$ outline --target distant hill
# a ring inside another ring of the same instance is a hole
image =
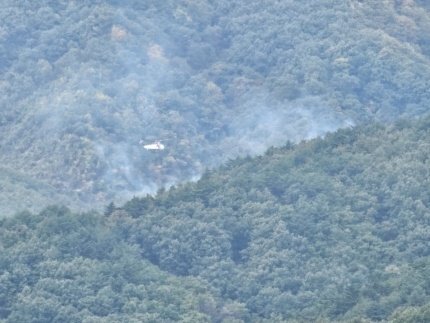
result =
[[[45,182],[41,180],[33,180],[30,176],[0,167],[0,180],[1,184],[0,193],[0,201],[2,216],[13,214],[18,209],[24,209],[32,211],[40,210],[42,206],[56,204],[73,205],[77,210],[86,208],[89,206],[84,204],[79,204],[79,199],[77,195],[70,194],[68,197],[58,192],[55,187],[50,186]]]
[[[152,322],[169,321],[192,322],[375,322],[386,320],[393,322],[427,322],[430,318],[430,255],[428,246],[430,227],[430,117],[411,122],[402,120],[391,126],[371,125],[338,131],[321,138],[269,150],[265,155],[231,160],[220,169],[206,172],[199,181],[178,186],[166,191],[160,190],[156,197],[134,198],[122,206],[108,205],[103,215],[95,213],[74,214],[64,208],[51,207],[36,215],[25,212],[0,221],[0,318],[8,322],[93,321]]]
[[[229,158],[264,152],[268,147],[317,136],[336,129],[374,120],[387,121],[402,117],[423,115],[429,107],[430,55],[430,13],[426,1],[320,1],[157,1],[42,1],[32,2],[4,0],[0,12],[0,162],[2,166],[53,189],[57,198],[73,205],[97,206],[111,200],[122,200],[199,176],[205,168],[217,165]],[[2,177],[0,181],[0,194],[12,197],[2,201],[1,210],[17,210],[25,206],[17,202],[25,191],[21,184]],[[50,203],[52,194],[44,190],[25,194],[33,208]],[[152,154],[142,149],[139,140],[150,143],[165,138],[167,150],[160,154]]]

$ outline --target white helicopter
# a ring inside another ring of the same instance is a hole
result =
[[[139,144],[143,145],[143,148],[147,150],[163,150],[165,149],[165,145],[163,144],[161,140],[158,140],[154,142],[148,144],[144,144],[144,141],[140,139]]]

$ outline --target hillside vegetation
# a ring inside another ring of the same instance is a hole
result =
[[[160,187],[199,176],[205,168],[217,165],[229,158],[264,152],[270,146],[314,137],[339,128],[376,119],[382,121],[423,114],[429,105],[430,63],[430,16],[428,2],[415,0],[361,1],[357,0],[265,1],[250,0],[228,1],[189,0],[143,1],[22,1],[2,0],[0,14],[0,163],[7,172],[13,171],[19,179],[9,176],[0,177],[0,194],[9,198],[1,200],[1,209],[5,212],[30,207],[35,210],[57,198],[72,206],[100,206],[108,201],[156,191]],[[139,145],[140,139],[147,143],[164,138],[167,150],[160,154],[150,154]],[[38,183],[47,189],[32,191],[24,185],[29,182]],[[24,196],[29,202],[24,204],[18,203]]]
[[[369,322],[387,320],[394,322],[426,322],[430,320],[430,180],[430,117],[415,121],[399,121],[393,126],[371,125],[338,131],[321,138],[271,149],[265,155],[231,160],[219,170],[206,172],[198,182],[180,185],[167,191],[160,190],[156,197],[134,198],[121,207],[110,204],[103,215],[95,213],[75,214],[64,208],[51,207],[38,214],[23,213],[0,221],[0,318],[7,322],[167,322],[171,321],[194,322]]]

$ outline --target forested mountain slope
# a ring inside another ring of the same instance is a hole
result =
[[[430,117],[414,121],[399,121],[393,126],[372,125],[341,130],[322,138],[271,149],[263,156],[232,160],[220,169],[205,173],[199,181],[159,192],[156,197],[135,198],[120,207],[110,204],[104,214],[74,214],[63,208],[49,208],[37,215],[23,213],[0,222],[0,316],[5,322],[88,321],[94,322],[139,321],[151,322],[170,321],[197,322],[337,322],[369,322],[387,320],[398,322],[427,322],[430,318],[430,173]]]
[[[261,153],[270,146],[313,137],[338,128],[374,119],[389,120],[402,116],[417,116],[426,111],[429,103],[430,60],[430,21],[429,8],[425,1],[404,0],[372,1],[346,0],[278,1],[210,1],[206,0],[154,1],[21,1],[3,0],[0,12],[0,162],[5,172],[47,185],[54,190],[27,193],[27,188],[9,176],[0,177],[1,194],[11,196],[8,203],[0,205],[4,211],[23,208],[15,202],[25,195],[34,208],[56,199],[71,200],[70,205],[99,205],[108,200],[153,191],[160,187],[199,175],[205,167],[217,165],[231,156]],[[148,154],[138,143],[142,140],[149,143],[158,139],[166,139],[166,149],[161,155]],[[15,187],[14,191],[6,191],[5,187]]]

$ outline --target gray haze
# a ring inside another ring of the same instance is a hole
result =
[[[44,186],[25,204],[46,205],[46,201],[66,200],[65,204],[99,207],[112,200],[123,201],[135,195],[153,194],[160,188],[195,179],[208,167],[216,167],[232,157],[262,154],[270,147],[314,138],[343,127],[349,127],[374,117],[389,121],[391,108],[397,104],[399,113],[422,110],[428,96],[428,88],[423,80],[428,74],[426,53],[409,44],[402,46],[401,37],[396,40],[389,30],[370,30],[372,25],[358,8],[352,16],[350,6],[339,0],[323,10],[328,14],[333,10],[356,22],[345,29],[343,23],[329,25],[325,31],[296,29],[315,12],[300,13],[300,23],[289,18],[300,3],[269,1],[263,8],[266,19],[256,26],[254,16],[245,7],[237,8],[226,2],[112,2],[87,4],[83,2],[33,3],[35,14],[30,18],[19,2],[7,1],[1,14],[0,45],[8,51],[1,52],[0,77],[0,161],[7,174],[3,187],[9,187],[6,200],[18,201],[21,195],[27,195],[26,180]],[[139,142],[150,143],[163,139],[166,149],[160,152],[147,152]],[[396,75],[406,75],[412,80],[388,85],[383,82],[404,80]],[[261,2],[251,1],[250,8],[261,8]],[[404,97],[398,92],[405,87],[409,90]],[[285,12],[280,13],[270,10],[281,6]],[[379,93],[388,89],[383,103]],[[422,96],[413,95],[414,88]]]

